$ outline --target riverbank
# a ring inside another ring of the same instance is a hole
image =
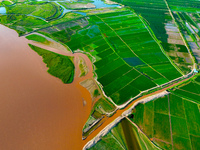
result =
[[[87,150],[88,149],[97,143],[101,138],[102,137],[105,135],[116,125],[124,118],[131,114],[132,111],[135,107],[136,106],[140,103],[145,103],[158,98],[161,97],[165,96],[166,95],[170,93],[166,91],[163,91],[163,92],[147,97],[135,102],[129,109],[125,111],[118,117],[112,122],[108,125],[100,132],[91,140],[83,147],[83,150]]]
[[[75,149],[82,149],[85,143],[82,139],[82,129],[90,113],[91,107],[91,100],[90,93],[78,83],[81,81],[93,76],[92,70],[86,76],[79,78],[78,75],[79,71],[78,69],[73,83],[69,84],[63,84],[61,80],[49,74],[48,75],[46,64],[44,64],[42,58],[28,46],[29,41],[24,37],[18,37],[18,34],[14,31],[0,24],[0,72],[1,70],[0,79],[0,107],[1,111],[0,116],[0,132],[2,133],[0,136],[0,145],[1,149],[17,149],[42,150],[46,149],[51,150],[60,149],[58,150]],[[80,55],[85,59],[88,66],[92,68],[92,65],[87,57],[88,56]],[[55,50],[63,54],[68,55],[68,53],[60,50]]]

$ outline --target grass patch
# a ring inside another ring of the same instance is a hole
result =
[[[32,40],[38,42],[44,43],[48,43],[48,40],[45,38],[39,35],[35,34],[32,34],[25,37],[29,40]]]
[[[176,150],[180,149],[191,150],[191,146],[190,141],[189,139],[176,136],[173,135],[173,141],[174,149],[178,149]]]
[[[100,108],[100,112],[102,109],[106,112],[113,112],[115,109],[116,108],[112,103],[105,99],[101,98],[95,103],[93,108],[96,108],[98,111]]]
[[[158,113],[154,113],[154,137],[159,138],[157,139],[161,139],[167,142],[171,143],[170,125],[169,120],[169,116],[167,115],[162,114]]]
[[[186,115],[188,129],[190,134],[191,134],[195,135],[200,136],[200,115],[199,110],[197,104],[190,102],[186,100],[184,100],[185,113]]]
[[[200,146],[200,136],[191,135],[190,137],[191,139],[192,149],[195,150],[199,150]]]
[[[182,98],[178,97],[178,96],[171,94],[169,95],[170,103],[170,114],[173,116],[182,117],[180,118],[185,118],[185,112]]]
[[[186,120],[184,119],[172,116],[171,117],[172,130],[172,134],[177,136],[185,138],[189,138],[187,126]]]

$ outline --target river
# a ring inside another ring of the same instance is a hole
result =
[[[87,56],[79,54],[85,59],[87,64],[89,65],[90,71],[85,77],[79,79],[78,74],[79,70],[76,70],[76,76],[72,84],[64,84],[57,78],[48,74],[46,65],[42,62],[42,58],[35,52],[29,48],[28,43],[29,41],[23,37],[18,37],[18,34],[14,31],[0,24],[0,134],[0,144],[1,150],[81,150],[86,141],[82,141],[82,128],[88,117],[91,109],[91,98],[89,92],[79,84],[80,81],[93,76],[92,71],[92,65]],[[84,107],[82,98],[88,103]]]
[[[80,150],[92,137],[82,141],[82,129],[89,116],[92,104],[91,103],[91,98],[89,92],[78,83],[93,76],[92,69],[92,65],[89,59],[86,55],[78,53],[72,54],[42,45],[42,47],[61,54],[75,57],[76,75],[73,83],[67,85],[62,83],[59,79],[54,77],[47,73],[47,66],[42,62],[42,58],[28,46],[28,43],[34,44],[38,46],[41,46],[22,37],[18,37],[18,34],[14,31],[0,24],[0,134],[0,146],[1,150],[62,150]],[[89,67],[90,72],[84,77],[79,78],[78,76],[80,71],[78,68],[77,59],[80,55],[85,59],[86,63]],[[109,5],[105,4],[99,0],[95,0],[93,3],[97,8],[106,7],[114,7],[120,5]],[[0,14],[6,14],[6,10],[5,7],[0,7]],[[83,105],[83,98],[86,102],[86,106]]]

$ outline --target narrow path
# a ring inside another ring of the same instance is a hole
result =
[[[168,112],[169,116],[170,130],[171,138],[172,150],[174,149],[173,142],[173,136],[172,129],[171,118],[170,109],[170,105],[169,94],[168,96],[168,107],[169,111]]]

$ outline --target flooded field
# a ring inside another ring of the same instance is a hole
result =
[[[80,149],[83,147],[85,141],[82,141],[82,128],[89,115],[91,107],[91,100],[89,92],[79,84],[79,82],[92,76],[92,71],[90,66],[90,72],[84,78],[78,78],[78,74],[77,74],[73,83],[71,84],[63,84],[62,81],[54,77],[47,73],[47,68],[39,55],[29,48],[28,44],[28,40],[23,37],[19,38],[16,32],[4,26],[0,25],[0,94],[0,146],[2,150],[48,150],[64,150],[69,149],[73,150]],[[86,59],[86,63],[90,63],[87,57],[81,56]],[[83,98],[86,102],[86,106],[83,105]]]

